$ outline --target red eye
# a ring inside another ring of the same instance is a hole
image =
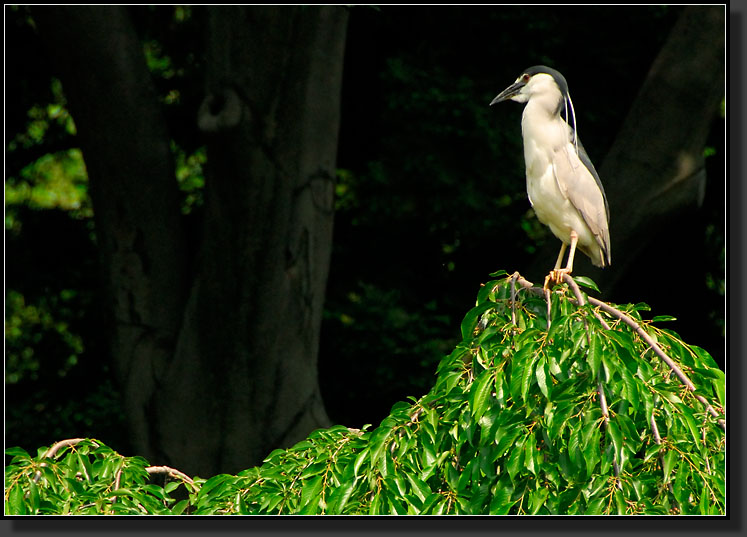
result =
[[[523,74],[521,80],[525,83],[529,81],[531,77],[530,76],[529,74]]]

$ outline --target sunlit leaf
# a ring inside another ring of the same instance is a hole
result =
[[[475,419],[479,419],[484,413],[487,407],[490,393],[493,387],[492,383],[493,379],[490,371],[483,371],[478,378],[472,385],[470,392],[469,402],[472,415]]]

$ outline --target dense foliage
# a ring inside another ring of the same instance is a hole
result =
[[[273,451],[261,466],[230,475],[191,478],[174,469],[150,466],[142,457],[125,457],[97,440],[75,439],[41,449],[33,457],[18,447],[6,451],[13,458],[5,473],[5,514],[641,514],[725,514],[725,376],[706,351],[683,342],[676,333],[654,325],[670,318],[641,319],[645,304],[613,306],[585,296],[576,283],[595,288],[592,281],[579,277],[546,292],[516,275],[497,274],[479,290],[476,306],[467,313],[461,326],[462,340],[440,363],[435,384],[425,396],[396,404],[377,428],[356,430],[341,426],[316,431],[290,449]],[[152,475],[168,475],[163,486],[152,481]]]

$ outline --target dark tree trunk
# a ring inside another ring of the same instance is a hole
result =
[[[210,10],[207,91],[198,122],[208,134],[209,177],[207,181],[204,238],[197,265],[197,277],[186,309],[185,324],[156,409],[163,425],[160,442],[171,459],[178,461],[185,452],[187,460],[221,457],[217,468],[238,470],[258,461],[271,449],[302,439],[312,429],[329,425],[317,383],[317,351],[324,293],[331,251],[333,192],[346,12],[340,8],[222,8]]]
[[[315,428],[329,425],[317,382],[318,336],[331,247],[333,186],[347,10],[337,7],[229,7],[209,9],[207,96],[196,120],[207,138],[209,160],[204,221],[196,260],[189,259],[181,220],[168,136],[138,41],[123,7],[39,8],[33,13],[41,33],[47,41],[67,94],[88,168],[104,277],[112,354],[123,389],[135,450],[151,460],[202,476],[237,471],[258,463],[271,449],[292,444]]]

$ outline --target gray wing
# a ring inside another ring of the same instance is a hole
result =
[[[596,170],[580,140],[581,139],[577,139],[579,157],[581,161],[594,178],[604,200],[605,211],[607,219],[607,223],[609,223],[609,209],[605,191],[598,174]]]
[[[556,180],[561,191],[571,202],[581,215],[594,236],[602,251],[602,255],[607,258],[607,263],[611,262],[611,257],[609,233],[609,212],[606,196],[602,185],[597,173],[580,143],[578,155],[572,142],[555,150],[553,157],[553,167]]]

